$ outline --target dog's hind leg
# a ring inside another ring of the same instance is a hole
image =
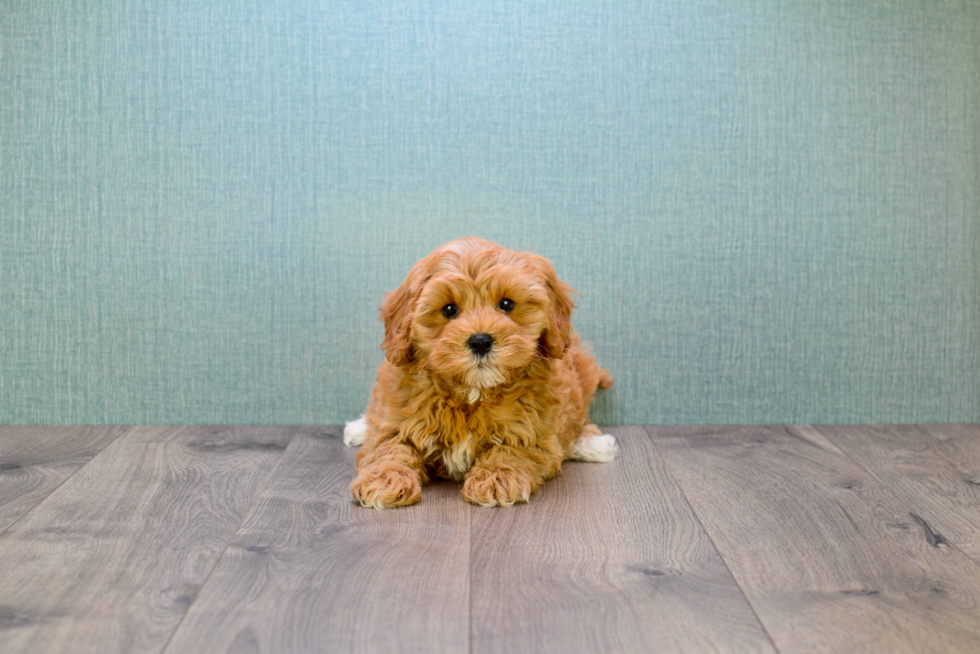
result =
[[[347,447],[359,446],[363,444],[367,431],[367,424],[364,413],[358,420],[350,421],[345,424],[343,436],[343,442]]]
[[[611,461],[615,458],[618,448],[615,437],[609,434],[603,434],[595,424],[586,424],[572,445],[572,448],[566,459],[590,462],[606,462]]]

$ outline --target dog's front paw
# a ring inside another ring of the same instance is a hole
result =
[[[467,476],[463,486],[463,496],[468,502],[482,506],[490,507],[495,506],[510,506],[517,502],[527,502],[533,490],[532,481],[512,468],[500,468],[474,467]]]
[[[364,507],[381,509],[412,505],[420,500],[421,493],[421,482],[417,473],[407,467],[395,464],[381,464],[375,463],[359,471],[350,488],[355,499]]]

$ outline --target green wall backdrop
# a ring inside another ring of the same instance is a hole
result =
[[[617,378],[617,386],[597,401],[594,416],[603,423],[980,421],[980,2],[909,1],[535,2],[109,2],[0,2],[0,423],[336,423],[361,413],[381,355],[376,306],[383,292],[396,286],[413,262],[447,239],[473,234],[546,255],[582,296],[574,324]]]

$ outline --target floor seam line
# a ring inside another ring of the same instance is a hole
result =
[[[259,498],[267,487],[274,474],[284,458],[289,446],[293,443],[298,433],[298,428],[297,432],[292,435],[266,479],[256,494],[249,508],[232,534],[198,590],[193,600],[188,604],[187,608],[174,628],[160,652],[162,654],[166,654],[176,634],[209,581],[212,575],[247,519],[252,513]]]
[[[99,456],[134,428],[130,425],[123,426],[122,432],[115,437],[87,461],[72,472],[64,479],[53,488],[33,506],[8,525],[0,530],[0,537],[26,517],[31,514],[42,504],[46,501],[59,489],[79,472]]]
[[[776,652],[781,652],[775,641],[735,576],[721,551],[718,547],[707,528],[689,500],[685,491],[676,478],[668,463],[656,443],[656,437],[650,433],[651,426],[644,426],[643,430],[647,435],[654,450],[663,463],[666,471],[671,480],[680,492],[683,499],[703,532],[708,539],[730,577],[742,596],[757,622]]]

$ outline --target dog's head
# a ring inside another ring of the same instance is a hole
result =
[[[572,289],[558,278],[551,263],[543,257],[508,250],[486,240],[472,237],[446,243],[416,264],[398,289],[386,295],[379,309],[386,328],[382,346],[389,361],[396,365],[420,365],[452,383],[474,389],[488,389],[505,382],[518,370],[527,366],[537,358],[561,358],[571,338]]]

